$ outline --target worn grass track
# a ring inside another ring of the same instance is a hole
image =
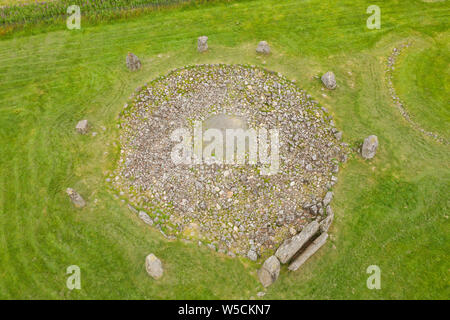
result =
[[[443,91],[448,93],[448,83],[430,75],[448,65],[449,54],[444,45],[449,43],[448,21],[450,7],[447,2],[425,3],[421,1],[287,1],[259,0],[216,4],[157,12],[127,21],[83,28],[79,31],[62,30],[32,35],[22,34],[0,41],[0,298],[61,299],[120,298],[173,299],[249,298],[261,290],[255,272],[258,265],[243,259],[232,259],[180,241],[168,242],[156,231],[145,226],[119,201],[113,198],[103,175],[114,166],[116,150],[110,143],[117,137],[116,116],[136,87],[174,68],[188,64],[217,62],[257,64],[278,71],[293,79],[333,113],[337,126],[344,131],[344,140],[355,146],[371,133],[379,136],[380,148],[375,160],[366,161],[353,156],[340,172],[333,205],[336,217],[328,244],[296,273],[283,268],[279,280],[267,290],[267,299],[382,298],[448,298],[449,240],[449,147],[441,145],[412,129],[391,102],[384,77],[385,60],[394,46],[408,39],[415,40],[417,53],[423,52],[432,63],[414,64],[421,57],[405,56],[398,66],[395,83],[397,90],[421,125],[448,133],[448,108]],[[152,251],[165,263],[166,275],[156,283],[144,271],[144,257]],[[372,31],[365,28],[366,8],[372,4],[380,5],[382,12],[382,29]],[[82,290],[69,291],[66,287],[66,267],[73,264],[79,265],[82,273]],[[382,289],[373,291],[366,288],[366,267],[374,264],[380,266],[382,273]],[[334,92],[322,91],[322,85],[312,77],[329,69],[336,73],[339,86]],[[85,210],[74,210],[63,191],[69,185],[80,191],[89,204]],[[77,136],[74,132],[75,123],[82,118],[90,119],[98,136]],[[130,50],[141,58],[143,69],[135,74],[125,70],[125,54]],[[257,42],[264,39],[272,45],[273,54],[266,58],[257,57],[254,52]],[[203,34],[209,35],[210,52],[202,55],[196,53],[196,38]],[[424,110],[425,104],[436,104],[437,108]],[[434,41],[443,45],[426,50]]]

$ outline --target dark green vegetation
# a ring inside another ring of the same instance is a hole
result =
[[[256,278],[257,265],[245,259],[232,259],[180,241],[168,242],[157,231],[146,226],[119,201],[113,198],[104,175],[113,168],[117,153],[111,142],[117,137],[116,118],[127,99],[136,87],[179,66],[198,63],[250,63],[278,71],[294,80],[333,113],[337,127],[343,130],[345,140],[355,147],[369,134],[379,135],[380,149],[374,161],[364,161],[356,155],[342,168],[332,204],[336,215],[328,244],[295,274],[283,268],[279,279],[263,298],[273,299],[374,298],[449,298],[449,192],[450,188],[449,149],[411,128],[392,103],[384,78],[385,62],[393,47],[409,40],[415,41],[398,62],[395,83],[398,94],[421,125],[448,135],[448,89],[449,33],[449,2],[395,1],[258,0],[251,1],[207,4],[203,6],[153,12],[131,20],[88,27],[72,31],[66,30],[30,35],[22,33],[0,42],[0,298],[61,298],[68,299],[107,298],[193,298],[249,298],[262,289]],[[154,281],[144,271],[144,258],[151,251],[161,258],[167,271],[162,279]],[[74,264],[80,266],[82,274],[82,290],[69,291],[66,287],[66,267]],[[374,264],[382,268],[381,290],[367,290],[365,268]],[[366,8],[377,3],[382,9],[382,26],[380,30],[368,30]],[[333,92],[321,90],[322,84],[313,77],[329,70],[336,72],[339,87]],[[78,190],[89,203],[84,210],[75,210],[63,190],[70,186]],[[124,58],[129,50],[141,58],[143,69],[135,73],[127,72]],[[85,118],[92,122],[96,137],[75,135],[76,121]],[[255,49],[259,40],[267,40],[272,46],[272,55],[266,58],[256,56]],[[210,50],[205,54],[196,53],[196,38],[208,34]]]

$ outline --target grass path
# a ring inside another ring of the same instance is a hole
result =
[[[129,21],[83,28],[79,31],[63,30],[37,34],[21,35],[0,42],[0,298],[60,298],[64,299],[113,298],[129,299],[200,298],[249,298],[262,289],[255,276],[258,265],[243,259],[232,259],[180,241],[168,242],[155,230],[145,226],[110,192],[104,176],[114,165],[117,150],[110,142],[117,138],[116,115],[136,87],[179,66],[198,63],[249,63],[275,70],[294,80],[333,113],[337,127],[344,131],[344,140],[356,147],[369,133],[378,135],[381,147],[374,161],[364,161],[352,156],[339,174],[333,205],[336,217],[328,244],[302,268],[293,274],[283,267],[279,280],[268,290],[264,298],[273,299],[373,298],[378,299],[409,298],[448,298],[449,242],[449,147],[441,145],[413,130],[393,106],[384,78],[385,60],[395,45],[412,38],[433,63],[415,65],[420,56],[406,56],[399,64],[394,86],[423,126],[448,135],[448,105],[442,92],[448,83],[429,75],[448,65],[448,51],[435,46],[434,52],[427,50],[429,43],[449,43],[448,20],[450,9],[449,3],[425,3],[421,1],[287,1],[259,0],[213,4],[170,11],[155,12]],[[158,283],[150,279],[144,271],[144,257],[152,251],[165,262],[166,274]],[[82,291],[68,291],[65,285],[67,265],[80,265],[82,276]],[[382,29],[366,30],[366,7],[377,3],[382,8]],[[382,273],[382,290],[367,290],[365,269],[372,264],[380,266]],[[324,91],[314,76],[331,69],[336,73],[339,87],[334,92]],[[79,190],[89,204],[84,210],[74,210],[63,191],[69,186]],[[73,132],[76,121],[89,118],[98,136],[78,136]],[[141,58],[143,69],[135,74],[125,70],[125,55],[130,50]],[[271,44],[274,53],[268,58],[257,57],[254,52],[257,42],[264,39]],[[204,34],[209,36],[210,52],[201,56],[196,51],[196,38]],[[437,108],[424,110],[421,106],[436,102]]]

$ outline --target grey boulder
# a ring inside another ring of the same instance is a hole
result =
[[[88,120],[82,120],[77,123],[76,128],[77,133],[82,134],[86,134],[88,131],[89,127],[88,122]]]
[[[270,54],[270,48],[267,42],[265,41],[260,41],[258,44],[257,49],[256,47],[256,52],[262,54]]]
[[[151,254],[150,254],[146,257],[145,262],[146,270],[149,275],[155,279],[158,279],[162,277],[163,273],[163,269],[162,265],[161,260],[156,257],[152,252]]]
[[[141,63],[138,57],[132,53],[130,52],[129,52],[126,58],[126,64],[127,66],[130,71],[136,71],[140,69],[141,67]]]
[[[327,206],[326,211],[327,215],[325,219],[323,219],[320,223],[320,231],[323,233],[327,232],[332,223],[334,218],[334,214],[331,207],[329,206]]]
[[[280,263],[278,259],[274,256],[270,256],[264,263],[263,266],[259,269],[258,273],[258,277],[261,283],[264,287],[267,287],[277,280],[278,277],[280,272]]]
[[[147,213],[143,211],[139,211],[139,218],[145,223],[149,225],[153,225],[153,221]]]
[[[335,76],[333,72],[329,71],[322,76],[321,79],[323,83],[327,89],[333,90],[337,87],[336,82]]]
[[[204,52],[208,50],[208,46],[207,42],[208,38],[207,36],[200,36],[198,39],[198,52]]]
[[[374,157],[376,153],[378,146],[378,140],[377,136],[373,135],[371,135],[365,139],[361,148],[361,154],[364,159],[370,159]]]

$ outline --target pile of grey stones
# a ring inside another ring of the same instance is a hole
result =
[[[341,141],[342,134],[335,128],[331,115],[307,94],[293,83],[279,74],[252,66],[236,65],[198,65],[174,70],[166,76],[159,78],[137,90],[129,103],[125,105],[120,120],[120,156],[116,169],[108,179],[114,187],[130,204],[146,223],[156,226],[166,235],[198,240],[213,249],[231,255],[242,255],[254,260],[268,251],[273,252],[284,240],[298,234],[309,222],[326,220],[329,191],[337,181],[338,164],[347,160],[348,146]],[[192,121],[203,121],[216,114],[234,115],[246,119],[249,128],[278,129],[280,142],[280,168],[277,174],[267,176],[259,174],[259,165],[192,164],[184,165],[172,163],[171,153],[175,143],[169,138],[175,129],[186,128],[192,132]]]

